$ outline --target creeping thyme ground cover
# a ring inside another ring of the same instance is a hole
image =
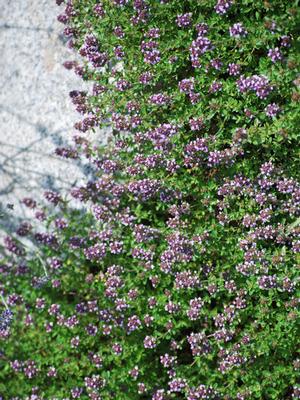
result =
[[[68,60],[63,65],[93,84],[90,92],[73,90],[69,95],[82,118],[75,125],[74,146],[55,149],[58,155],[69,158],[87,158],[95,177],[83,186],[73,188],[68,195],[47,191],[44,206],[31,198],[22,199],[24,205],[32,210],[32,221],[25,221],[3,242],[0,275],[2,305],[0,321],[1,350],[0,357],[0,393],[3,399],[114,399],[118,400],[221,399],[300,399],[300,386],[296,386],[300,368],[298,308],[300,231],[299,132],[299,5],[294,0],[102,0],[56,0],[63,8],[58,18],[63,24],[69,47],[80,53],[82,62]],[[113,128],[109,144],[96,147],[88,141],[85,132],[108,125]],[[82,208],[74,207],[74,201],[82,204]]]

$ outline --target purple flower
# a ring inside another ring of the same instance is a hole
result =
[[[84,243],[84,239],[77,236],[72,236],[74,237],[70,237],[69,242],[71,248],[74,249],[82,247]]]
[[[277,276],[275,275],[262,275],[258,280],[258,284],[260,288],[265,290],[272,289],[277,287]]]
[[[122,79],[118,80],[115,84],[115,87],[120,91],[124,91],[130,88],[131,86],[130,82],[128,82],[128,81],[124,79]]]
[[[99,49],[99,44],[96,38],[93,34],[90,34],[86,36],[85,41],[79,52],[82,56],[87,58],[92,64],[95,68],[101,67],[105,65],[108,60],[108,56],[106,52],[101,52]]]
[[[172,367],[177,363],[176,356],[170,356],[167,352],[165,355],[161,356],[160,357],[160,361],[164,368],[168,368]]]
[[[23,237],[28,235],[32,229],[32,225],[28,222],[25,221],[21,223],[16,232],[19,236]]]
[[[187,340],[190,345],[191,350],[193,356],[199,356],[203,354],[207,354],[211,351],[211,347],[209,342],[205,334],[201,333],[191,333],[187,338]]]
[[[212,59],[210,62],[211,67],[212,67],[217,70],[221,70],[223,64],[220,59],[219,59],[215,58],[217,59]]]
[[[122,46],[118,45],[120,46],[116,46],[114,49],[114,53],[117,59],[120,60],[124,57],[125,54]]]
[[[270,49],[268,51],[268,56],[274,64],[275,63],[278,61],[282,60],[282,55],[279,48],[277,46],[276,48]]]
[[[139,370],[138,366],[135,366],[131,371],[130,369],[129,374],[135,381],[138,378],[139,374]]]
[[[59,229],[64,229],[68,227],[68,223],[65,219],[61,218],[58,218],[54,220],[55,227]]]
[[[158,94],[151,95],[149,98],[150,103],[154,104],[155,105],[165,105],[169,103],[170,102],[170,98],[169,96],[162,93],[156,93]]]
[[[275,103],[271,103],[266,106],[265,111],[266,115],[271,118],[275,118],[280,111],[280,107]]]
[[[23,363],[18,360],[15,360],[10,362],[10,367],[16,372],[20,372],[22,371]]]
[[[4,330],[8,328],[11,324],[13,320],[13,314],[11,310],[7,309],[0,314],[0,330]]]
[[[21,256],[25,255],[25,249],[16,241],[11,237],[10,236],[6,236],[4,239],[4,243],[5,247],[8,251],[17,255],[17,256]]]
[[[58,192],[51,191],[45,191],[44,193],[44,197],[51,203],[55,205],[56,205],[63,200],[62,199]]]
[[[203,300],[200,298],[195,298],[191,300],[190,301],[190,307],[187,311],[187,315],[189,319],[193,321],[198,319],[200,314],[200,311],[204,304]]]
[[[143,54],[147,52],[148,51],[152,51],[153,49],[157,49],[158,45],[158,42],[154,40],[145,41],[143,40],[140,47]]]
[[[102,379],[99,375],[93,375],[90,377],[85,377],[84,379],[85,385],[87,389],[100,389],[104,387],[106,382],[104,381],[106,380]]]
[[[136,330],[141,326],[141,322],[137,315],[134,315],[130,317],[129,316],[127,324],[128,332],[132,332]]]
[[[24,365],[23,370],[26,377],[30,379],[32,379],[37,375],[38,371],[37,367],[34,361],[33,360],[29,360],[24,363]]]
[[[177,127],[174,125],[165,123],[165,124],[160,125],[156,128],[146,133],[146,137],[151,140],[153,144],[154,144],[156,149],[163,149],[169,141],[171,137],[175,135],[178,131]]]
[[[140,260],[151,262],[153,258],[153,253],[151,250],[147,250],[140,248],[134,247],[131,251],[132,256],[137,259]]]
[[[208,148],[208,143],[206,138],[199,138],[193,141],[192,141],[186,145],[184,152],[184,163],[186,166],[195,167],[197,166],[203,161],[204,157],[203,153],[207,153],[209,151]],[[200,154],[198,153],[201,152]]]
[[[37,203],[34,199],[30,198],[23,198],[21,202],[28,208],[32,209],[36,208],[37,204]]]
[[[125,34],[121,27],[122,26],[116,26],[114,29],[114,34],[119,38],[124,38],[125,36]]]
[[[233,76],[237,76],[241,74],[240,73],[241,65],[233,63],[229,63],[227,71],[228,71],[229,75]]]
[[[104,243],[100,243],[102,244],[96,244],[85,249],[84,248],[84,253],[87,259],[93,261],[93,260],[102,259],[106,254],[106,247]]]
[[[254,75],[246,78],[242,75],[237,81],[236,83],[239,91],[243,93],[248,91],[250,90],[255,91],[257,98],[258,96],[261,100],[262,99],[266,98],[273,89],[273,86],[270,85],[269,82],[268,78],[262,75]]]
[[[203,128],[204,125],[203,120],[202,118],[193,118],[189,120],[190,129],[193,131],[197,131]]]
[[[187,383],[185,379],[181,378],[175,378],[168,382],[170,390],[170,392],[182,392],[185,388],[187,385]]]
[[[227,12],[231,6],[233,2],[231,1],[233,0],[218,0],[216,5],[215,8],[216,13],[219,14],[223,15],[227,13]]]
[[[152,349],[156,347],[156,341],[155,337],[151,336],[146,336],[144,340],[144,348],[148,349]]]
[[[286,35],[282,35],[284,36],[281,36],[280,41],[280,45],[283,47],[290,47],[291,43],[290,44],[291,40],[291,37]]]
[[[295,253],[300,253],[300,240],[294,240],[292,243],[292,251]]]
[[[176,22],[179,27],[186,27],[191,25],[192,21],[192,13],[186,13],[184,14],[179,14],[176,19]]]
[[[154,38],[156,39],[160,37],[160,29],[158,28],[150,28],[149,31],[143,36],[150,38]]]
[[[165,306],[165,311],[166,311],[171,314],[173,314],[179,312],[181,308],[180,305],[175,303],[171,301],[169,301]]]
[[[161,186],[161,183],[157,180],[146,179],[142,179],[142,180],[133,181],[128,184],[128,191],[134,195],[137,199],[140,199],[144,201],[148,200],[153,197],[157,194]]]
[[[197,274],[190,271],[186,271],[182,272],[177,272],[175,275],[175,285],[176,289],[187,289],[196,288],[201,286],[200,281],[200,280]]]
[[[61,157],[67,158],[74,159],[78,158],[78,152],[74,149],[71,147],[60,147],[55,149],[55,154]]]
[[[234,37],[239,38],[247,35],[248,33],[244,27],[243,27],[242,23],[236,23],[231,27],[229,28],[229,32],[231,37]]]
[[[234,367],[238,367],[245,363],[247,360],[247,358],[243,356],[236,351],[232,351],[224,350],[224,355],[219,363],[219,368],[218,368],[221,373],[224,373]]]
[[[165,393],[164,389],[158,389],[160,390],[156,390],[153,395],[152,394],[151,400],[166,400]]]
[[[94,6],[93,10],[96,15],[100,17],[104,17],[105,15],[105,11],[103,7],[103,5],[104,4],[100,3]]]
[[[191,102],[193,105],[198,103],[200,100],[200,95],[199,93],[195,93],[191,92],[193,93],[189,93],[189,97]]]
[[[180,92],[185,93],[192,93],[194,89],[194,78],[189,78],[191,79],[184,79],[179,82],[178,85]]]
[[[198,23],[195,27],[198,33],[198,36],[205,36],[206,33],[208,33],[208,25],[205,23]]]
[[[56,371],[55,367],[49,367],[47,374],[48,377],[56,377],[57,375],[57,369]]]
[[[88,335],[92,336],[96,336],[96,335],[98,331],[98,330],[97,326],[90,323],[90,324],[87,325],[85,329]]]
[[[223,85],[222,82],[214,81],[213,82],[210,87],[209,90],[210,93],[215,93],[222,90]]]
[[[69,17],[65,14],[60,14],[59,16],[58,14],[57,20],[62,23],[65,24],[67,24],[68,20],[69,22]]]
[[[117,343],[114,343],[112,346],[113,353],[116,355],[121,355],[123,350],[121,345]]]
[[[139,383],[137,384],[138,388],[138,394],[142,394],[146,392],[147,391],[146,386],[144,383]]]
[[[74,337],[72,338],[70,343],[72,348],[76,348],[78,347],[80,343],[80,339],[79,336]]]
[[[80,398],[82,393],[83,393],[83,389],[78,387],[74,387],[76,388],[72,388],[71,391],[71,395],[73,399],[77,399]]]
[[[296,286],[296,282],[291,280],[290,278],[286,277],[285,277],[282,282],[282,290],[286,291],[290,293],[291,293],[295,290]],[[299,240],[299,244],[300,246],[300,242]],[[297,252],[300,252],[300,248],[299,251]]]
[[[154,65],[160,62],[161,59],[160,52],[158,49],[151,49],[153,50],[144,51],[144,62],[148,64]]]
[[[210,40],[206,37],[201,35],[197,35],[199,36],[193,41],[189,50],[190,52],[190,56],[192,63],[193,67],[198,68],[201,66],[200,61],[200,56],[206,52],[212,49],[212,45]]]
[[[141,74],[139,78],[139,82],[142,84],[146,85],[150,84],[151,80],[152,82],[153,76],[149,71],[146,72]]]

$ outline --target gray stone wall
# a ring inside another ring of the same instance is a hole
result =
[[[0,0],[0,163],[0,201],[2,213],[9,213],[10,224],[17,218],[27,212],[18,201],[26,196],[42,197],[43,191],[47,188],[60,189],[64,190],[84,179],[87,171],[82,163],[61,159],[53,154],[56,147],[72,143],[71,139],[75,131],[72,125],[81,118],[75,111],[68,94],[71,90],[83,88],[83,81],[71,71],[67,71],[62,65],[64,61],[74,59],[74,54],[65,45],[65,39],[62,33],[64,26],[57,21],[57,16],[63,9],[55,4],[55,0]],[[102,141],[105,135],[102,131],[97,134],[89,133],[86,137],[92,137],[96,141]],[[7,204],[14,204],[14,210],[7,210]],[[5,224],[3,216],[0,222]]]

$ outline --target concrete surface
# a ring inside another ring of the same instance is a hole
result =
[[[0,0],[0,167],[0,211],[10,214],[10,223],[16,218],[27,212],[18,201],[27,195],[41,198],[43,192],[46,188],[65,189],[81,181],[87,174],[85,167],[79,162],[67,161],[53,155],[56,147],[71,143],[72,136],[75,132],[72,125],[81,118],[72,105],[68,94],[71,90],[82,89],[84,83],[72,71],[68,71],[61,65],[64,61],[74,59],[74,55],[65,45],[65,39],[62,33],[64,26],[57,21],[57,15],[64,9],[55,5],[55,0]],[[99,132],[96,139],[101,141],[104,134]],[[6,204],[14,204],[14,210],[9,210]],[[0,223],[7,224],[2,216]]]

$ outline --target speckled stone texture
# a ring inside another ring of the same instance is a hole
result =
[[[8,219],[3,217],[3,212],[8,215],[11,225],[17,217],[26,214],[26,210],[19,204],[19,200],[26,196],[33,196],[39,199],[46,188],[65,189],[80,182],[88,173],[88,169],[82,163],[61,159],[53,154],[56,147],[72,143],[71,139],[75,131],[73,126],[76,121],[80,120],[80,116],[74,109],[69,97],[69,91],[76,89],[82,89],[84,84],[73,72],[65,69],[61,64],[67,60],[74,59],[74,53],[67,49],[62,33],[64,26],[57,21],[57,16],[63,9],[55,4],[55,0],[0,0],[0,167],[0,197],[2,230]],[[86,135],[93,138],[95,142],[105,140],[107,133],[99,131],[96,135],[92,133]],[[14,204],[14,211],[10,211],[7,207],[8,203]]]

